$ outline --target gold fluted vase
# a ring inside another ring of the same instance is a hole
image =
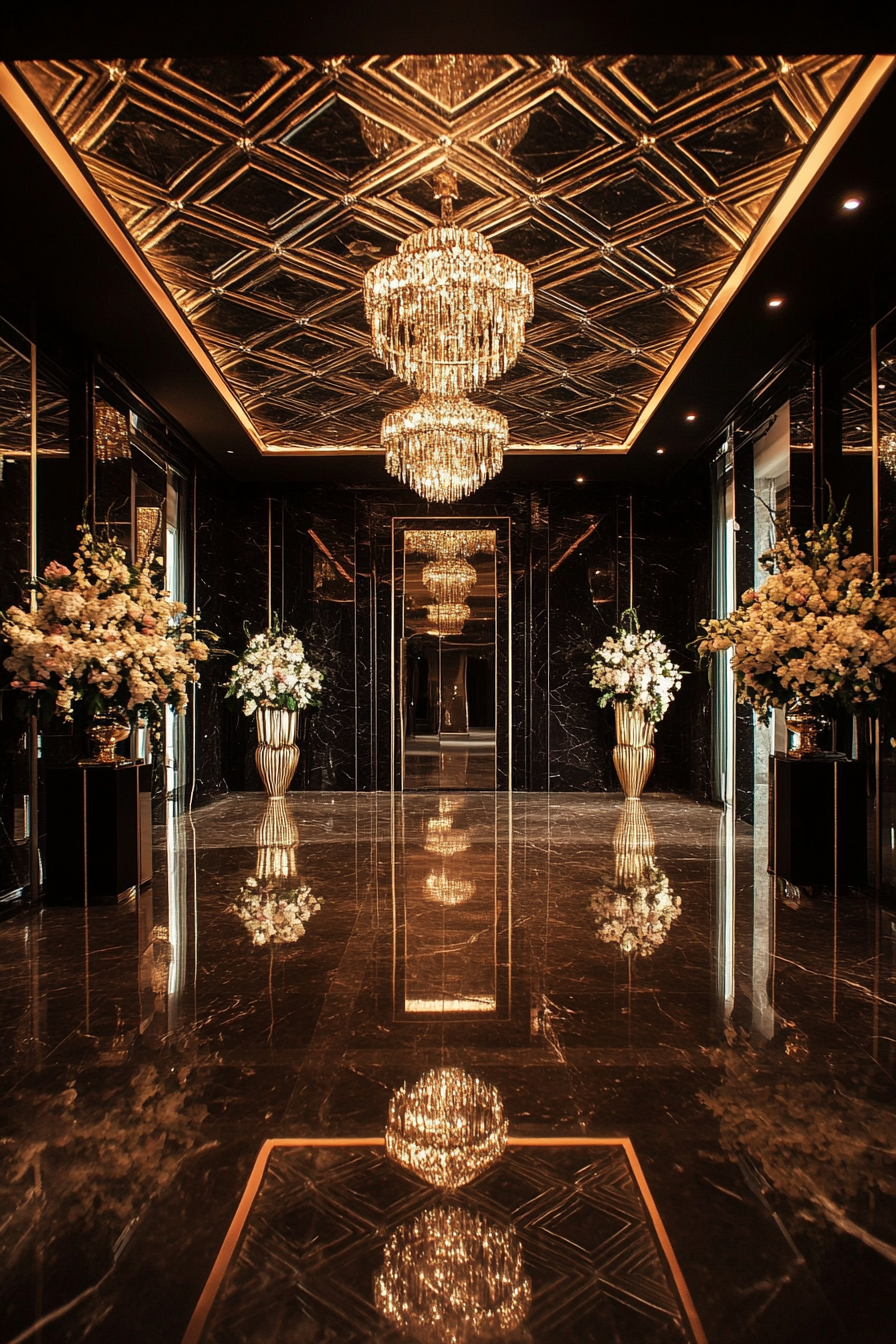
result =
[[[639,799],[653,768],[655,760],[654,733],[654,723],[647,719],[642,709],[632,709],[620,699],[615,702],[616,745],[613,751],[613,763],[626,799],[635,800]]]
[[[300,752],[295,741],[298,717],[297,712],[275,707],[261,707],[256,712],[256,721],[259,743],[256,749],[255,758],[256,767],[268,794],[273,799],[282,799],[286,794],[298,764]]]

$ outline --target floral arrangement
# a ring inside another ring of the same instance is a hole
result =
[[[882,593],[888,582],[872,571],[872,560],[868,554],[849,555],[852,532],[845,524],[843,511],[835,517],[832,510],[824,526],[807,532],[802,540],[789,530],[758,561],[770,575],[757,589],[744,592],[740,605],[726,619],[702,621],[704,633],[697,646],[702,656],[733,649],[732,666],[739,700],[752,706],[767,721],[771,709],[801,699],[829,700],[849,709],[880,698],[886,675],[896,671],[896,600]]]
[[[263,946],[269,943],[292,943],[304,936],[307,924],[313,915],[320,910],[321,905],[307,885],[277,892],[271,884],[264,884],[255,877],[247,877],[230,910],[237,914],[251,934],[254,946]]]
[[[281,628],[277,619],[266,631],[250,637],[245,652],[233,668],[226,696],[244,700],[243,713],[248,716],[261,707],[276,707],[294,711],[320,704],[316,694],[321,690],[323,674],[306,660],[303,643],[291,626]]]
[[[654,630],[641,631],[635,610],[630,608],[622,616],[620,626],[593,653],[591,686],[599,691],[599,703],[602,707],[619,698],[631,709],[642,709],[648,721],[658,722],[665,714],[682,680],[682,670],[671,660],[667,647]]]
[[[0,630],[12,649],[3,666],[12,674],[12,688],[28,693],[71,720],[74,702],[80,701],[90,715],[110,715],[133,723],[145,719],[157,726],[163,703],[183,714],[187,706],[187,684],[199,682],[196,664],[209,656],[208,644],[194,637],[194,618],[185,615],[185,607],[160,588],[154,566],[162,561],[150,555],[142,564],[130,565],[121,547],[96,539],[86,525],[81,525],[81,540],[71,569],[53,560],[32,586],[38,593],[35,612],[12,606],[3,614]]]
[[[633,953],[643,956],[651,955],[665,941],[672,923],[681,914],[681,898],[674,895],[667,876],[652,860],[645,860],[642,881],[625,891],[611,886],[593,894],[590,908],[597,917],[596,935],[600,941],[617,944],[623,954]]]

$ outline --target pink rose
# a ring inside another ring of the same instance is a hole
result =
[[[71,572],[69,568],[54,560],[45,567],[44,573],[44,577],[48,579],[59,579],[70,576]]]

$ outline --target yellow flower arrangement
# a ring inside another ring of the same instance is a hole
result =
[[[72,570],[54,560],[35,584],[38,599],[33,613],[13,605],[2,616],[0,631],[12,649],[2,665],[12,674],[11,687],[33,696],[71,721],[74,702],[80,701],[89,714],[111,714],[134,723],[143,718],[157,724],[164,703],[183,714],[187,704],[187,685],[198,681],[197,663],[208,657],[208,645],[195,637],[194,619],[158,585],[152,556],[138,566],[128,564],[123,549],[96,539],[84,525]]]
[[[896,599],[883,594],[889,582],[874,571],[868,554],[849,555],[852,532],[845,524],[843,511],[836,517],[831,513],[820,529],[808,531],[802,540],[788,530],[758,562],[770,575],[757,589],[744,592],[740,605],[727,618],[701,622],[704,634],[696,645],[703,656],[730,649],[738,699],[752,706],[766,720],[771,709],[801,699],[829,701],[848,709],[880,699],[888,676],[896,671]]]

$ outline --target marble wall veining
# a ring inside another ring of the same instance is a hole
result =
[[[493,482],[458,507],[428,506],[409,490],[325,484],[255,494],[201,481],[197,496],[197,578],[203,624],[219,633],[221,649],[240,650],[245,620],[253,630],[265,625],[270,581],[272,611],[300,630],[312,660],[326,672],[322,706],[302,714],[299,738],[302,753],[294,790],[389,790],[397,757],[392,709],[393,656],[393,518],[444,516],[510,519],[510,556],[499,556],[498,622],[510,607],[509,684],[498,685],[498,721],[510,696],[512,757],[499,745],[496,787],[542,791],[615,790],[612,711],[600,709],[589,683],[591,651],[611,630],[632,594],[643,624],[659,629],[689,676],[659,732],[657,767],[649,788],[708,792],[708,685],[689,648],[708,603],[710,528],[708,485],[700,471],[662,494],[592,485],[530,486]],[[199,696],[198,800],[228,789],[260,788],[253,761],[255,728],[223,702],[226,662],[211,664]]]

